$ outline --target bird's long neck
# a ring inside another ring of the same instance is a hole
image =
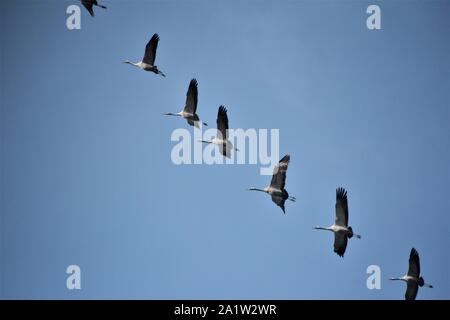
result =
[[[134,63],[128,60],[124,60],[126,61],[123,61],[123,63],[129,64],[136,67],[139,67],[139,63]]]
[[[324,227],[316,226],[318,227],[314,227],[314,229],[319,230],[321,230],[332,231],[331,227]]]
[[[406,280],[402,277],[398,277],[400,278],[391,278],[388,280],[397,281],[404,281]]]
[[[252,188],[250,188],[247,190],[253,191],[268,192],[264,189],[263,189],[251,187]]]
[[[168,112],[169,113],[164,113],[164,115],[173,116],[182,116],[178,113],[174,113]]]

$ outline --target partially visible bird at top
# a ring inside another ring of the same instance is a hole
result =
[[[429,284],[425,283],[424,279],[420,275],[420,262],[419,255],[416,249],[412,248],[410,253],[409,262],[409,268],[407,274],[402,277],[398,278],[390,278],[390,280],[400,280],[406,282],[407,286],[405,294],[405,300],[415,300],[417,295],[419,286],[424,287],[433,288],[433,286]]]
[[[123,61],[123,63],[126,63],[147,71],[149,71],[162,76],[165,77],[165,74],[158,69],[156,65],[154,65],[159,39],[159,35],[155,33],[151,38],[147,44],[145,50],[144,56],[142,60],[142,61],[135,63],[131,62],[128,60]]]
[[[98,4],[97,0],[80,0],[83,5],[88,11],[93,18],[95,15],[93,10],[93,6],[97,6],[103,8],[103,9],[107,9],[107,7],[103,5]]]
[[[254,191],[259,191],[264,192],[270,195],[274,203],[282,209],[283,213],[285,213],[285,201],[288,200],[295,202],[296,198],[288,195],[290,194],[285,190],[286,174],[290,160],[290,155],[285,155],[274,168],[273,174],[270,185],[262,189],[252,187],[247,190]]]
[[[198,101],[198,83],[196,79],[191,79],[186,96],[186,100],[185,105],[182,111],[177,113],[173,113],[169,112],[163,114],[166,115],[175,116],[179,116],[187,120],[188,124],[195,127],[199,128],[200,123],[206,126],[208,125],[201,121],[196,113]]]
[[[210,144],[214,144],[218,146],[221,154],[227,158],[231,158],[231,150],[239,151],[237,148],[233,148],[232,142],[228,140],[228,131],[229,127],[228,122],[227,110],[224,106],[220,106],[218,110],[217,121],[217,136],[212,139],[213,140],[208,141],[202,140],[197,141]]]
[[[336,189],[335,219],[335,223],[329,227],[315,227],[315,229],[333,231],[335,239],[334,242],[334,250],[339,256],[343,257],[346,249],[348,240],[354,236],[359,239],[362,237],[353,233],[352,227],[348,226],[348,207],[347,192],[344,188],[340,187]]]

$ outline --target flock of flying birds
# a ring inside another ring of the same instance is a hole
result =
[[[360,235],[354,234],[352,227],[348,225],[348,204],[347,191],[340,186],[336,191],[335,216],[335,223],[328,227],[316,227],[313,229],[330,231],[334,233],[334,252],[342,258],[346,250],[348,239],[355,237],[361,239]],[[289,195],[285,188],[286,180],[286,174],[290,160],[290,155],[285,155],[274,168],[273,175],[269,186],[262,189],[254,187],[247,189],[253,191],[260,191],[269,194],[273,202],[282,209],[285,214],[285,202],[288,200],[295,202],[296,198]],[[410,253],[409,262],[409,268],[407,274],[398,278],[390,278],[390,280],[400,280],[406,282],[407,286],[405,294],[405,299],[410,300],[414,300],[417,295],[419,287],[434,287],[424,282],[426,281],[420,276],[420,264],[419,255],[416,249],[412,248]],[[186,101],[183,110],[177,113],[168,112],[163,115],[177,116],[186,120],[189,125],[197,127],[208,124],[201,121],[196,111],[198,102],[198,84],[196,79],[191,79],[186,96]],[[217,145],[221,154],[230,159],[232,150],[238,151],[228,139],[228,132],[229,126],[228,121],[227,110],[224,106],[220,106],[218,110],[217,119],[217,136],[210,141],[200,140],[200,142]],[[134,63],[127,60],[123,62],[132,65],[146,71],[152,72],[165,77],[165,75],[155,64],[156,53],[160,37],[155,33],[147,43],[142,61]],[[106,9],[106,7],[97,3],[97,0],[80,0],[86,9],[94,17],[93,5]]]

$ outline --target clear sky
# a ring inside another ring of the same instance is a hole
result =
[[[66,7],[79,1],[21,1],[2,1],[0,5],[1,48],[1,125],[0,280],[1,298],[21,298],[256,299],[403,299],[405,284],[389,282],[388,277],[406,274],[410,249],[414,246],[419,251],[424,279],[436,288],[419,290],[418,299],[450,299],[450,265],[450,33],[450,1],[224,1],[199,0],[167,1],[101,1],[108,9],[95,8],[95,19],[82,7],[81,30],[66,29]],[[174,165],[170,160],[172,130],[189,126],[179,118],[161,116],[162,112],[177,112],[182,109],[189,80],[195,77],[199,83],[199,115],[213,126],[219,104],[227,105],[231,128],[280,128],[280,155],[291,154],[286,188],[298,201],[286,203],[286,216],[266,195],[245,191],[250,186],[265,187],[271,178],[259,175],[259,165]],[[351,227],[364,238],[350,240],[344,259],[333,253],[333,234],[312,229],[317,225],[332,225],[334,217],[335,189],[340,185],[348,190]],[[140,61],[146,42],[155,31],[161,36],[156,63],[167,75],[167,79],[121,63],[125,59]],[[371,31],[366,28],[366,7],[377,3],[382,9],[382,30]],[[81,290],[66,289],[66,267],[72,264],[81,266]],[[373,264],[381,267],[381,290],[366,289],[366,268]]]

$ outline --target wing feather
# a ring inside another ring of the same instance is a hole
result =
[[[155,33],[146,45],[144,57],[142,61],[145,63],[153,66],[155,61],[157,48],[159,40],[159,35]]]
[[[274,168],[273,174],[270,185],[275,188],[282,190],[285,188],[286,176],[286,174],[290,160],[290,155],[285,155]]]
[[[416,297],[418,292],[418,286],[417,282],[413,281],[407,281],[407,288],[405,294],[405,300],[415,300]]]
[[[217,126],[218,134],[221,134],[220,138],[224,140],[228,140],[228,127],[229,129],[228,122],[227,110],[224,106],[220,106],[218,110],[217,121]]]
[[[271,196],[273,202],[282,209],[283,213],[285,213],[285,202],[286,200],[282,197],[274,195]]]
[[[334,235],[335,238],[334,243],[334,252],[336,252],[339,256],[343,257],[346,250],[348,240],[346,234],[338,232],[335,232]]]
[[[83,0],[81,1],[83,5],[88,11],[93,18],[95,15],[93,9],[93,4],[92,0]]]
[[[348,207],[347,192],[344,188],[340,187],[336,189],[336,197],[335,212],[336,216],[335,220],[335,224],[339,226],[347,227],[348,225]]]
[[[419,278],[420,274],[420,262],[419,255],[416,249],[414,248],[412,248],[410,253],[409,262],[408,276],[412,276],[418,278]]]
[[[192,79],[190,82],[188,90],[186,96],[186,101],[184,109],[184,111],[193,114],[195,114],[197,108],[198,98],[198,83],[196,79]]]

